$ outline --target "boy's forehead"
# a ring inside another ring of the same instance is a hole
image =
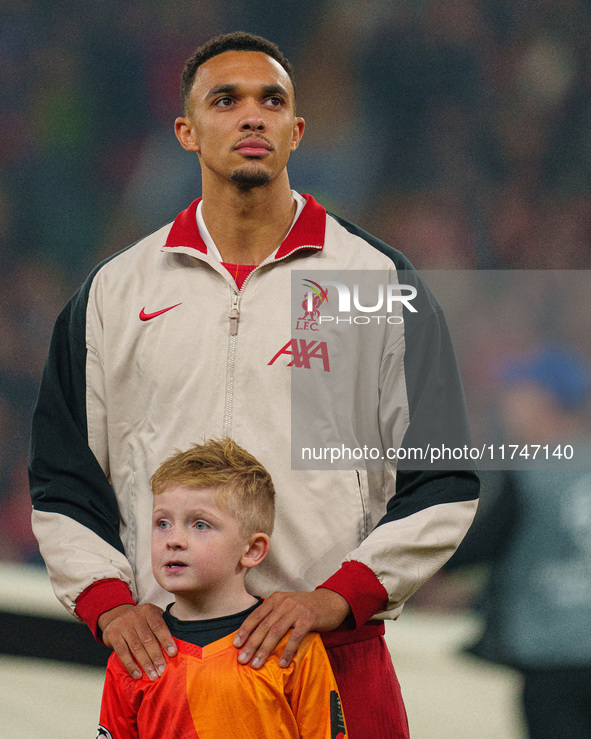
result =
[[[172,484],[164,487],[157,493],[153,497],[153,508],[156,508],[173,500],[182,503],[194,501],[205,502],[211,501],[212,504],[217,505],[217,498],[218,490],[213,488],[207,488],[183,484]]]
[[[164,487],[153,496],[153,511],[167,508],[181,508],[186,511],[205,507],[212,511],[217,511],[224,514],[231,512],[225,504],[223,488],[194,486],[189,484],[172,484]]]
[[[293,86],[287,73],[280,63],[263,52],[255,51],[238,51],[233,50],[224,52],[209,59],[197,68],[193,85],[192,92],[199,100],[207,95],[208,91],[220,85],[258,85],[262,87],[272,85],[279,85],[284,88],[289,95],[293,97]]]

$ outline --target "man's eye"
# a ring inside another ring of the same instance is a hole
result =
[[[219,107],[228,107],[233,103],[233,99],[230,97],[226,96],[221,98],[220,98],[216,101],[215,105]]]
[[[267,98],[267,102],[271,104],[271,106],[275,107],[282,106],[283,104],[283,99],[277,96],[271,96],[273,97]]]

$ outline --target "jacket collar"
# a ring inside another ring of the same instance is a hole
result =
[[[303,194],[307,201],[299,217],[288,235],[275,254],[276,260],[287,256],[298,249],[307,248],[321,251],[324,245],[326,221],[326,211],[311,195]],[[199,198],[179,214],[173,223],[164,246],[169,248],[182,246],[192,248],[202,253],[207,254],[207,248],[199,233],[196,218],[196,210],[201,198]]]

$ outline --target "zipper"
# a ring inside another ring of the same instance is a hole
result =
[[[238,334],[239,311],[240,294],[236,293],[233,293],[232,298],[232,304],[231,309],[229,314],[230,324],[230,336],[234,337]]]
[[[245,279],[240,292],[242,294],[247,284],[255,273],[262,267],[266,267],[283,261],[292,256],[293,254],[303,250],[313,249],[318,251],[322,251],[322,247],[311,245],[302,245],[295,248],[283,256],[269,261],[266,260],[255,267],[249,275]]]
[[[232,428],[235,373],[235,362],[236,344],[239,325],[240,313],[240,298],[247,284],[254,273],[261,267],[285,260],[295,252],[305,249],[309,249],[311,247],[303,245],[293,250],[288,254],[278,259],[257,266],[248,276],[242,285],[242,289],[239,293],[232,291],[232,298],[230,311],[228,316],[229,320],[229,332],[228,349],[226,369],[227,373],[225,403],[223,423],[223,436],[231,436]]]
[[[318,245],[301,245],[291,250],[288,254],[283,255],[282,257],[276,258],[269,262],[264,262],[257,266],[257,268],[247,277],[247,281],[254,272],[262,266],[266,266],[280,262],[284,261],[299,251],[313,249],[317,251],[321,251],[322,247]]]
[[[233,409],[235,369],[236,338],[238,334],[240,294],[233,292],[232,297],[231,309],[229,315],[229,335],[227,359],[226,372],[226,390],[223,429],[223,436],[231,436],[233,413]]]

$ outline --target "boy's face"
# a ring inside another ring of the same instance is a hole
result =
[[[174,594],[191,593],[213,595],[224,590],[241,571],[240,562],[250,547],[249,539],[242,534],[237,519],[230,513],[216,505],[214,490],[172,486],[155,496],[152,526],[152,569],[157,582],[166,590]]]

